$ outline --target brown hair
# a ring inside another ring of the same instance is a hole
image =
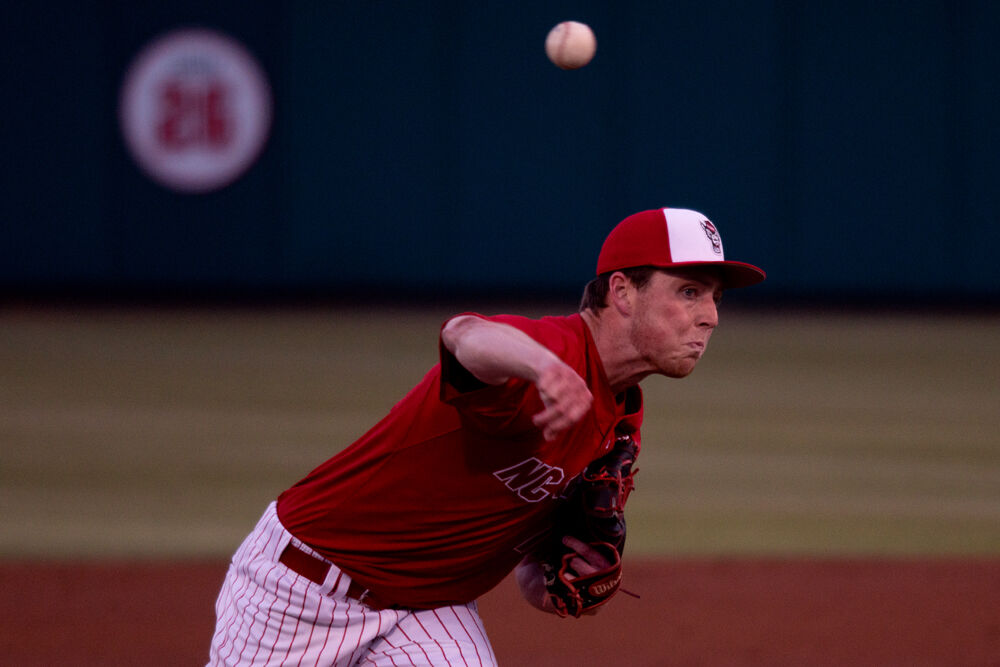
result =
[[[609,280],[614,271],[610,271],[596,277],[585,286],[579,307],[580,311],[588,310],[597,311],[607,307],[607,297],[609,289]],[[649,281],[654,273],[660,269],[650,266],[641,266],[622,269],[621,271],[629,281],[639,289],[643,288]]]

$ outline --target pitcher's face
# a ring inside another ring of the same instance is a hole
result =
[[[690,374],[705,351],[710,337],[718,323],[717,306],[722,294],[721,281],[712,269],[692,268],[690,269],[657,271],[646,285],[637,292],[636,306],[629,331],[631,343],[642,359],[653,368],[655,373],[680,379]]]

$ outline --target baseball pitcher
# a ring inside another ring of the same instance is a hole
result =
[[[765,276],[756,266],[725,260],[719,231],[704,215],[690,210],[662,208],[635,213],[613,228],[600,250],[595,278],[586,286],[579,313],[533,319],[512,315],[459,314],[445,322],[440,333],[440,362],[368,432],[278,496],[234,555],[216,604],[217,623],[210,649],[210,665],[496,665],[475,601],[513,572],[527,601],[542,611],[572,617],[594,613],[621,589],[625,535],[624,506],[634,486],[643,410],[639,381],[653,374],[682,379],[696,367],[718,322],[717,305],[723,289],[758,284]]]

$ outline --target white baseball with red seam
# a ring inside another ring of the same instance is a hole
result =
[[[564,21],[552,28],[545,41],[545,48],[548,58],[557,66],[565,70],[577,69],[584,66],[590,62],[596,51],[596,38],[591,28],[586,24],[575,21]]]

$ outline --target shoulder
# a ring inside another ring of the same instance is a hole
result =
[[[547,316],[535,318],[520,315],[506,314],[485,315],[477,312],[464,312],[450,318],[442,324],[442,332],[468,325],[470,321],[479,320],[507,325],[519,330],[552,349],[563,348],[568,349],[572,347],[585,345],[586,340],[585,325],[582,318],[579,314],[564,316]]]
[[[585,342],[584,332],[585,326],[582,319],[578,314],[566,316],[547,316],[539,318],[532,318],[515,315],[498,315],[488,319],[513,326],[542,342],[549,341],[562,341],[567,344]]]

